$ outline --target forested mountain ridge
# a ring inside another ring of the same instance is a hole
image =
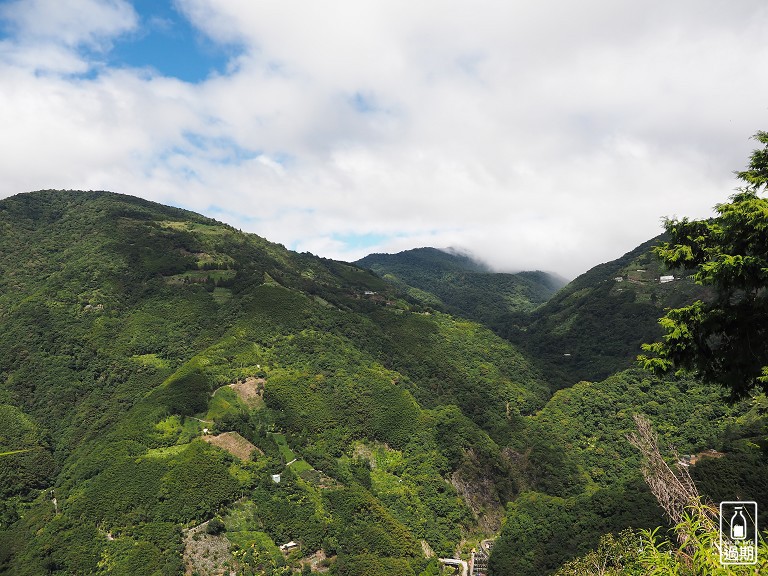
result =
[[[545,303],[530,313],[512,313],[498,319],[492,327],[499,334],[527,351],[555,389],[570,386],[581,380],[601,380],[634,364],[642,343],[654,341],[662,335],[658,320],[665,309],[691,303],[696,299],[711,299],[712,290],[695,283],[687,271],[680,269],[668,270],[655,255],[652,250],[664,237],[659,236],[644,243],[617,259],[594,267],[565,286]]]
[[[664,237],[660,236],[644,243],[617,259],[594,267],[565,285],[557,276],[539,271],[510,274],[492,272],[482,263],[464,254],[447,252],[433,248],[421,248],[393,254],[371,254],[355,263],[375,272],[419,301],[481,322],[525,351],[536,363],[554,390],[572,385],[581,380],[601,380],[632,365],[639,352],[641,343],[653,341],[661,335],[658,319],[666,308],[679,306],[710,295],[710,291],[694,282],[684,270],[668,270],[651,251]]]
[[[715,448],[726,456],[696,466],[697,481],[711,497],[727,495],[734,486],[747,490],[768,478],[759,444],[765,420],[764,404],[747,400],[728,406],[719,387],[680,377],[661,378],[633,369],[593,382],[579,382],[551,395],[549,382],[520,350],[481,325],[441,313],[374,274],[355,265],[299,254],[201,215],[107,192],[43,191],[0,200],[0,422],[0,574],[176,575],[184,572],[282,575],[328,571],[333,575],[436,576],[441,569],[434,555],[468,557],[469,549],[504,525],[491,558],[492,575],[551,573],[569,559],[593,548],[607,531],[660,525],[664,520],[638,469],[639,457],[625,440],[635,412],[646,413],[664,440],[689,453]],[[610,284],[602,278],[579,289]],[[640,294],[658,287],[639,282]]]
[[[0,573],[19,575],[56,574],[178,574],[184,568],[212,574],[211,561],[241,573],[290,573],[292,568],[321,569],[320,561],[336,574],[417,574],[437,568],[423,550],[449,555],[462,540],[497,528],[503,506],[521,489],[504,450],[524,451],[524,418],[545,404],[549,388],[520,352],[479,325],[426,310],[371,273],[355,266],[297,253],[193,213],[107,192],[41,191],[0,201],[0,320],[0,403],[5,429],[1,439]],[[294,540],[301,549],[282,555],[275,545]],[[210,530],[188,531],[204,521],[213,521]]]
[[[517,312],[528,312],[549,299],[565,283],[561,278],[549,273],[538,271],[507,273],[494,272],[485,264],[464,253],[433,248],[419,248],[392,254],[371,254],[355,262],[359,266],[372,270],[413,297],[428,305],[492,326],[501,315]]]
[[[593,268],[564,287],[539,307],[498,316],[490,323],[496,332],[513,341],[535,361],[554,390],[560,389],[541,410],[525,419],[527,440],[523,451],[507,450],[505,456],[513,462],[512,472],[519,475],[522,492],[509,504],[505,526],[491,556],[490,574],[539,575],[553,572],[574,555],[584,554],[596,545],[600,536],[630,527],[651,529],[668,522],[639,473],[640,455],[625,438],[636,429],[632,416],[639,413],[649,416],[665,444],[689,454],[716,452],[717,458],[704,458],[690,471],[705,497],[716,501],[729,498],[735,493],[762,501],[768,498],[768,487],[762,479],[768,472],[762,449],[765,420],[759,401],[729,405],[720,386],[702,383],[693,378],[654,378],[636,368],[641,343],[653,341],[662,334],[657,321],[666,308],[688,304],[698,298],[709,299],[712,291],[695,283],[686,270],[664,268],[652,249],[665,238],[660,235],[617,259]],[[400,261],[399,266],[418,272],[419,266],[430,267],[428,258]],[[386,274],[382,277],[396,284],[400,279]],[[449,281],[443,289],[460,293]]]

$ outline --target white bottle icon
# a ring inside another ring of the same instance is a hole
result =
[[[734,508],[735,512],[731,519],[731,527],[730,534],[732,540],[742,540],[746,539],[746,521],[742,512],[742,506],[738,506]]]

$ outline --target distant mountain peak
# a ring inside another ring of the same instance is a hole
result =
[[[491,325],[501,315],[515,312],[528,311],[543,303],[565,284],[560,279],[540,271],[511,273],[496,272],[487,264],[466,249],[453,247],[439,249],[430,247],[424,247],[404,251],[394,254],[372,254],[354,263],[359,266],[370,269],[423,303]]]

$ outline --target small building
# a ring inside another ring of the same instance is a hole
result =
[[[281,481],[281,474],[274,474],[270,476],[272,477],[271,478],[274,483],[279,484]]]
[[[470,576],[484,576],[487,574],[489,557],[486,551],[473,549],[471,553],[470,570]]]
[[[299,544],[294,541],[290,541],[290,542],[280,545],[279,548],[283,552],[291,550],[299,546]]]
[[[364,295],[369,296],[375,295],[377,293],[373,291],[366,290],[365,292],[364,290]]]
[[[203,433],[204,435],[208,435],[210,432],[208,428],[203,428]]]
[[[666,283],[674,281],[674,276],[670,275],[666,275],[664,276],[660,276],[659,280],[661,284],[662,283]]]
[[[623,282],[623,277],[621,276],[614,278],[615,282]]]
[[[677,460],[677,465],[687,468],[691,465],[695,465],[696,461],[696,457],[693,455],[684,455]]]

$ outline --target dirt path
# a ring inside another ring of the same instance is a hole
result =
[[[214,423],[213,421],[205,420],[191,416],[187,416],[185,417],[190,418],[198,421],[204,423],[208,424],[212,424]]]
[[[33,450],[34,449],[20,449],[22,450],[17,450],[4,452],[0,453],[0,457],[29,452]]]

